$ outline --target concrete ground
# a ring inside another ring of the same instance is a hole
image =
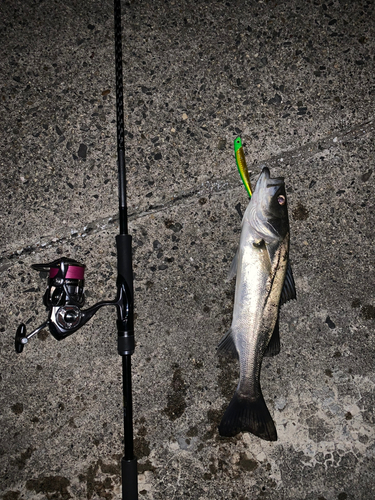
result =
[[[375,479],[374,254],[374,85],[375,22],[374,3],[369,1],[160,1],[141,0],[123,3],[126,146],[130,232],[133,236],[137,348],[133,358],[135,446],[139,462],[139,498],[148,499],[373,500]],[[14,336],[19,322],[26,322],[29,333],[47,318],[42,301],[46,280],[29,266],[67,256],[86,263],[87,304],[114,297],[116,273],[117,195],[113,19],[111,1],[2,0],[0,7],[1,125],[1,309],[0,313],[1,351],[0,491],[4,500],[120,499],[120,462],[123,452],[121,373],[114,310],[101,310],[82,330],[59,343],[44,329],[19,355],[14,352]],[[262,165],[268,165],[272,175],[286,177],[291,230],[291,258],[298,298],[281,309],[282,352],[263,363],[262,388],[278,431],[279,440],[273,444],[246,433],[233,438],[220,438],[216,428],[237,384],[238,364],[216,356],[216,345],[231,323],[234,283],[224,281],[240,236],[240,213],[246,209],[247,195],[236,170],[232,142],[240,133],[254,183]]]

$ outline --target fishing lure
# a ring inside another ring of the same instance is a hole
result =
[[[238,170],[243,183],[247,191],[251,200],[252,193],[252,189],[248,170],[242,145],[241,138],[237,137],[234,142],[235,157]]]

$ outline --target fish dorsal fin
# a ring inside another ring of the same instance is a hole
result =
[[[228,331],[221,340],[217,348],[218,352],[225,354],[228,354],[235,358],[238,358],[238,352],[236,347],[234,341],[232,333],[232,329],[229,329]]]
[[[296,293],[295,284],[294,280],[290,263],[288,262],[287,270],[283,288],[281,296],[280,305],[281,305],[292,299],[296,299]]]
[[[227,281],[229,281],[233,279],[236,276],[237,272],[238,260],[239,248],[238,248],[234,257],[231,264],[227,277]]]

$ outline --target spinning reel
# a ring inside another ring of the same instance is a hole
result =
[[[46,291],[43,298],[43,302],[48,312],[48,319],[32,332],[27,335],[26,330],[26,325],[22,323],[17,330],[15,338],[15,348],[17,353],[21,353],[24,347],[32,337],[44,328],[48,326],[50,332],[56,340],[61,340],[74,333],[80,328],[103,306],[116,306],[118,315],[118,327],[122,334],[119,338],[119,354],[132,354],[134,350],[134,338],[132,320],[132,292],[127,284],[125,279],[119,276],[117,282],[117,295],[115,300],[99,302],[88,309],[82,310],[85,302],[84,289],[84,277],[85,265],[64,257],[47,264],[35,264],[31,266],[34,270],[49,273]]]

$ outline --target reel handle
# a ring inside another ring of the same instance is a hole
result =
[[[17,353],[22,353],[24,346],[28,341],[28,340],[26,336],[26,325],[22,323],[21,323],[17,329],[16,335],[15,338],[15,349]]]
[[[22,353],[24,347],[28,342],[31,337],[32,337],[48,325],[48,319],[32,332],[29,334],[27,334],[26,329],[26,325],[22,322],[17,329],[15,339],[15,349],[17,353]]]

